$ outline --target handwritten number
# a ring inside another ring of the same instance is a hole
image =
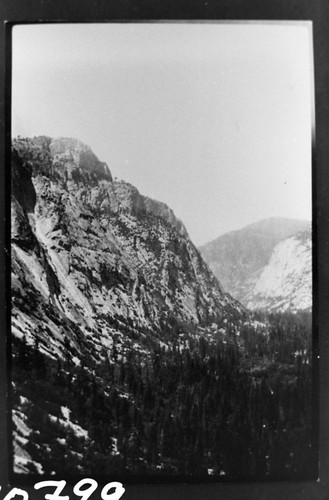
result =
[[[88,500],[89,498],[92,494],[97,488],[98,487],[98,483],[94,480],[89,478],[85,478],[78,482],[74,487],[73,491],[75,495],[80,496],[82,500]],[[88,488],[81,490],[81,487],[86,485],[87,484],[91,485]]]
[[[113,482],[109,483],[103,488],[101,492],[101,496],[102,500],[119,500],[125,492],[125,488],[123,487],[122,483],[118,482]],[[111,493],[108,492],[113,489],[114,487],[115,491]]]
[[[16,495],[23,496],[23,500],[28,500],[29,497],[27,492],[21,489],[17,488],[13,488],[4,498],[3,500],[10,500],[16,497]],[[0,488],[1,490],[1,486]]]
[[[63,490],[66,484],[65,480],[58,481],[50,480],[48,481],[43,481],[35,484],[33,488],[38,489],[45,487],[56,487],[56,489],[53,493],[47,494],[45,495],[45,499],[48,500],[70,500],[68,496],[61,496],[60,494]]]
[[[45,494],[45,500],[70,500],[69,496],[61,494],[66,485],[65,479],[60,481],[50,480],[48,481],[42,481],[35,484],[34,487],[37,490],[46,487],[55,487],[55,492]],[[81,498],[81,500],[88,500],[98,487],[97,480],[86,478],[79,481],[73,488],[73,493]],[[121,482],[110,482],[101,490],[101,500],[119,500],[126,491]],[[18,488],[13,488],[4,498],[3,500],[15,500],[17,495],[23,497],[23,500],[29,500],[29,496],[27,492]],[[0,492],[2,488],[0,485]]]

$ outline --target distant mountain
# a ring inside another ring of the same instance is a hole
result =
[[[308,229],[280,242],[274,249],[268,263],[262,270],[259,276],[255,278],[253,285],[246,297],[246,305],[251,309],[264,309],[272,311],[311,311],[312,305],[312,248],[311,233]]]
[[[229,293],[247,307],[253,309],[263,308],[273,311],[285,311],[310,310],[312,302],[311,281],[311,233],[310,222],[283,218],[269,218],[247,226],[239,230],[228,233],[201,247],[200,252],[223,286]]]

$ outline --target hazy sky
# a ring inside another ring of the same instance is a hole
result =
[[[13,31],[13,77],[12,98],[13,136],[47,135],[53,137],[75,137],[89,145],[101,161],[107,162],[114,176],[132,183],[144,194],[167,203],[184,222],[193,241],[198,245],[215,238],[221,234],[266,217],[275,216],[311,219],[311,144],[313,76],[310,24],[226,23],[181,23],[123,24],[63,24],[16,26]]]

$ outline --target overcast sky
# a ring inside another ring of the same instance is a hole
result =
[[[311,219],[311,163],[313,70],[310,24],[226,23],[181,23],[123,24],[63,24],[16,26],[13,31],[13,63],[12,116],[13,136],[47,135],[53,137],[75,137],[89,145],[101,161],[107,162],[114,177],[131,182],[144,194],[167,203],[183,221],[194,243],[200,245],[228,231],[236,229],[260,219],[275,216]]]

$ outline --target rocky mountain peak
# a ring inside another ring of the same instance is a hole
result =
[[[311,283],[312,279],[311,268],[311,225],[309,221],[273,217],[256,222],[241,229],[221,236],[215,240],[203,246],[200,250],[205,260],[228,292],[248,308],[253,309],[260,308],[264,309],[285,311],[310,310],[312,301]]]
[[[93,152],[90,147],[84,144],[79,140],[71,138],[58,138],[51,141],[49,145],[49,150],[54,162],[65,167],[68,173],[72,174],[72,177],[85,174],[92,176],[93,180],[99,180],[103,179],[112,182],[112,176],[109,168],[107,164],[99,161],[97,157]]]
[[[188,235],[185,226],[175,215],[173,211],[165,203],[152,199],[141,194],[136,187],[125,181],[113,181],[109,166],[98,159],[89,146],[74,138],[59,138],[53,139],[46,136],[40,136],[32,139],[24,138],[15,139],[13,143],[13,161],[20,164],[19,172],[14,179],[26,178],[25,171],[31,172],[36,182],[40,182],[40,174],[57,184],[53,194],[61,188],[63,201],[67,198],[67,192],[71,193],[90,208],[98,210],[99,214],[124,212],[140,217],[151,216],[164,222],[184,236]],[[42,183],[44,191],[45,184],[43,179]],[[16,167],[13,172],[18,172]]]
[[[66,187],[67,182],[73,181],[76,185],[80,183],[94,185],[103,180],[112,182],[112,176],[109,168],[107,164],[99,160],[90,147],[75,139],[69,138],[63,138],[53,139],[46,136],[39,136],[32,139],[19,137],[13,141],[13,150],[24,160],[24,164],[33,169],[33,175],[42,174],[50,179],[64,182]]]
[[[51,140],[49,147],[50,150],[53,155],[59,154],[72,153],[70,152],[77,153],[82,152],[91,151],[90,147],[78,140],[73,138],[61,137]]]

